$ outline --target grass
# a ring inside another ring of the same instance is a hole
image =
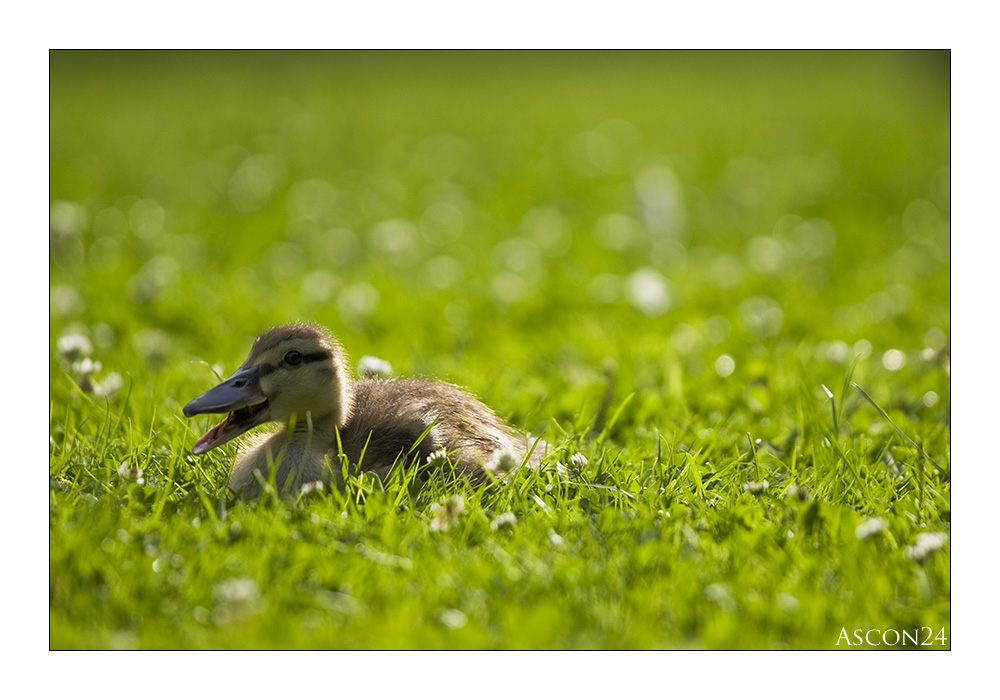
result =
[[[920,534],[950,532],[950,129],[947,58],[910,53],[760,54],[54,54],[51,62],[50,643],[53,648],[794,648],[844,648],[842,630],[943,628],[950,649],[950,542],[915,549]],[[418,487],[403,468],[384,483],[362,474],[337,491],[238,503],[225,488],[234,445],[195,459],[189,450],[207,423],[183,418],[180,407],[239,364],[260,329],[298,318],[333,327],[354,359],[369,353],[390,361],[398,374],[428,374],[465,385],[514,425],[543,437],[556,449],[540,470],[520,472],[510,484],[477,485],[440,476]]]

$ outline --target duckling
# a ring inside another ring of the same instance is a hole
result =
[[[416,379],[354,379],[347,370],[347,357],[339,342],[326,330],[318,326],[298,323],[271,328],[257,337],[246,360],[233,375],[188,403],[182,411],[188,417],[208,413],[229,414],[194,444],[192,452],[199,456],[268,421],[283,421],[285,427],[248,438],[240,448],[231,471],[230,488],[244,498],[256,498],[276,465],[275,482],[279,488],[296,490],[303,484],[340,478],[340,457],[345,456],[353,470],[372,471],[383,479],[395,464],[443,465],[441,449],[458,472],[477,480],[487,478],[487,472],[499,476],[520,464],[533,445],[500,420],[491,409],[461,389],[445,382]],[[532,465],[537,465],[541,451],[531,454]]]

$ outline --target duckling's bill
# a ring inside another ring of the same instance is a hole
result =
[[[191,401],[183,409],[185,416],[190,417],[200,414],[229,412],[228,416],[197,441],[192,449],[193,454],[200,455],[269,420],[270,414],[268,401],[259,386],[259,367],[241,368],[227,379]]]

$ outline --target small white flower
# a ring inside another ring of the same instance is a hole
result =
[[[426,465],[443,466],[447,461],[447,454],[444,449],[440,449],[433,452],[426,458]]]
[[[881,518],[872,518],[859,525],[855,529],[855,534],[858,539],[867,539],[882,533],[885,529],[887,525],[886,521]]]
[[[120,374],[116,372],[112,372],[103,380],[95,385],[94,389],[94,393],[99,396],[106,397],[111,397],[121,389],[124,384],[124,380]]]
[[[656,317],[661,315],[670,307],[670,292],[662,275],[655,269],[647,267],[635,271],[627,280],[627,296],[630,303],[637,309],[649,317]]]
[[[787,612],[795,612],[799,607],[799,600],[793,595],[784,591],[776,596],[776,605],[781,609]]]
[[[578,452],[570,457],[570,462],[577,471],[582,470],[588,463],[588,459],[582,453]]]
[[[315,492],[316,493],[323,493],[325,489],[325,485],[322,481],[316,480],[317,481],[312,481],[302,484],[300,491],[301,495],[305,496]]]
[[[57,339],[57,352],[63,359],[70,363],[88,356],[93,352],[93,347],[89,339],[84,335],[80,333],[70,333]]]
[[[431,504],[431,511],[437,516],[430,522],[430,529],[433,531],[439,531],[446,530],[458,523],[459,515],[464,511],[465,507],[464,499],[458,495],[452,495],[441,503],[435,503]]]
[[[71,368],[73,372],[82,377],[86,377],[101,370],[102,366],[99,361],[95,361],[88,357],[86,357],[73,362]]]
[[[517,455],[510,448],[505,448],[494,453],[492,459],[484,465],[485,470],[493,474],[503,474],[511,471],[517,467],[519,460]]]
[[[216,584],[213,589],[213,596],[221,603],[229,603],[242,604],[254,602],[260,597],[259,587],[255,580],[248,578],[230,578]]]
[[[940,549],[947,543],[949,538],[946,534],[938,532],[923,532],[917,536],[915,544],[906,549],[907,556],[918,563],[922,563],[928,559],[933,553]]]
[[[549,529],[548,538],[551,544],[558,547],[562,545],[564,541],[562,537],[553,530]]]
[[[456,609],[445,609],[438,612],[437,618],[441,624],[450,629],[458,629],[464,626],[467,622],[467,616],[463,611]]]
[[[721,608],[729,612],[734,612],[739,609],[739,605],[733,597],[727,584],[719,582],[715,582],[706,586],[704,594],[707,599],[716,603]]]
[[[756,495],[760,495],[769,488],[769,483],[765,480],[758,482],[750,482],[743,484],[743,491]]]
[[[259,586],[254,579],[235,577],[218,582],[213,588],[213,597],[218,604],[212,613],[212,621],[219,625],[225,625],[258,612],[264,608],[265,602],[262,597]]]
[[[803,486],[795,484],[790,484],[786,490],[786,496],[793,497],[802,502],[809,500],[809,492],[807,488]]]
[[[491,528],[496,531],[501,529],[506,530],[512,530],[517,521],[516,516],[511,512],[506,512],[496,517],[491,524]]]
[[[144,484],[143,470],[129,465],[127,461],[124,461],[120,466],[117,471],[118,474],[127,480],[132,481],[140,485]]]
[[[359,373],[366,378],[375,378],[386,377],[392,374],[392,367],[390,363],[380,358],[369,355],[365,355],[360,358],[358,365]]]

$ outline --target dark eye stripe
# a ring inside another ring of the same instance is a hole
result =
[[[320,352],[312,353],[303,355],[303,363],[308,363],[327,360],[331,359],[331,354],[328,352],[322,351]],[[274,372],[278,369],[278,366],[268,363],[261,363],[258,367],[259,376],[264,376]]]
[[[312,353],[303,355],[303,359],[305,363],[327,360],[331,359],[331,354],[322,350],[321,352]]]

